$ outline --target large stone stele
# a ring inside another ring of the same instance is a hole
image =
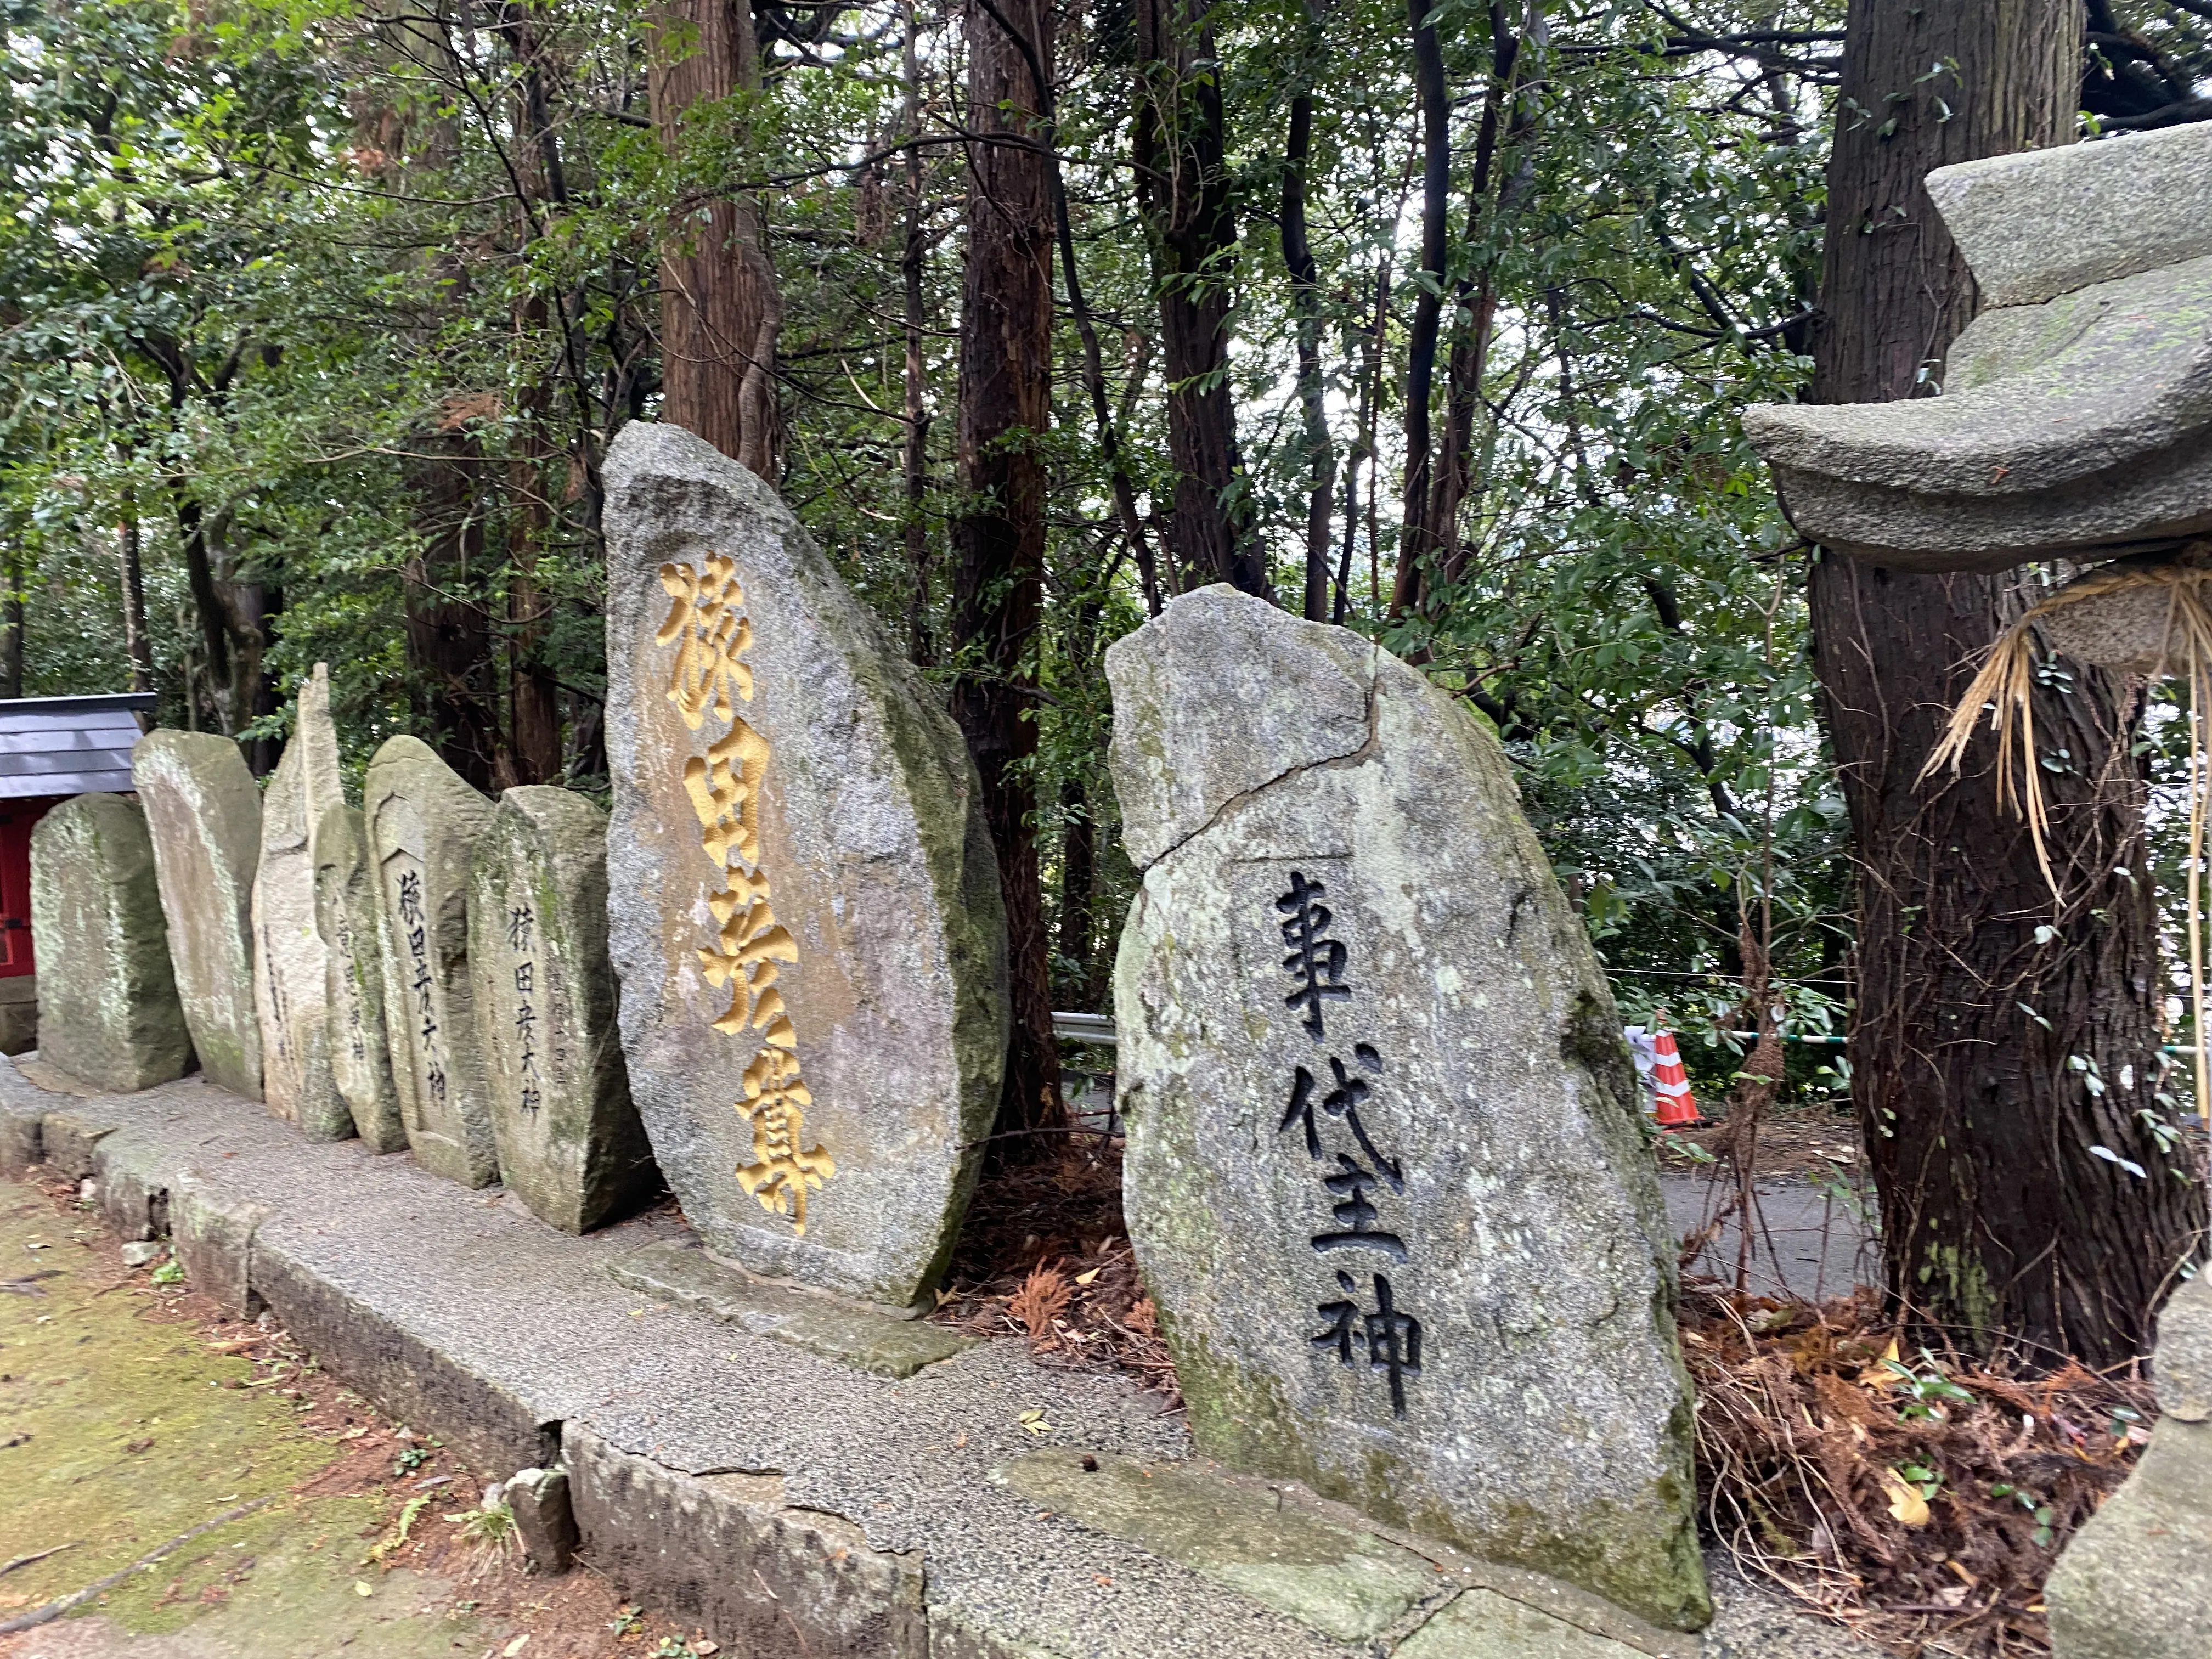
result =
[[[263,817],[262,795],[235,741],[218,734],[163,729],[141,738],[132,750],[132,775],[150,837],[175,986],[201,1069],[211,1082],[250,1099],[264,1097],[264,1053],[255,1012],[254,955],[249,936],[249,911]]]
[[[2163,1310],[2151,1370],[2161,1415],[2133,1474],[2075,1534],[2049,1576],[2045,1589],[2055,1659],[2203,1659],[2212,1653],[2212,1279],[2201,1274],[2176,1291]]]
[[[40,1058],[74,1079],[112,1092],[137,1091],[182,1076],[192,1061],[191,1044],[176,987],[151,843],[141,806],[115,793],[72,797],[46,813],[31,836],[32,925],[38,972]]]
[[[366,777],[364,813],[369,860],[375,881],[386,1033],[408,1145],[424,1167],[469,1187],[482,1187],[498,1178],[498,1166],[468,964],[467,888],[472,852],[491,821],[492,805],[418,738],[403,734],[386,741],[373,757]]]
[[[313,836],[318,930],[325,947],[332,1077],[362,1139],[377,1152],[398,1152],[408,1145],[388,1042],[375,884],[368,856],[365,817],[360,810],[335,801],[324,809]]]
[[[325,809],[343,800],[336,732],[329,713],[327,668],[319,663],[297,698],[295,731],[270,781],[262,810],[258,872],[253,885],[252,914],[255,996],[262,1037],[265,1100],[273,1115],[296,1122],[310,1139],[340,1139],[355,1134],[355,1122],[332,1071],[328,954],[317,926],[313,830]]]
[[[1004,915],[975,775],[957,727],[768,486],[681,428],[633,422],[611,447],[607,463],[611,940],[632,1090],[667,1182],[710,1246],[755,1271],[903,1308],[921,1299],[948,1257],[998,1096],[1008,1026]]]
[[[1371,643],[1218,586],[1185,596],[1107,653],[1114,700],[1113,769],[1128,850],[1143,874],[1115,973],[1127,1224],[1146,1286],[1159,1309],[1199,1449],[1241,1471],[1297,1479],[1380,1518],[1583,1586],[1660,1626],[1695,1629],[1710,1613],[1693,1522],[1691,1398],[1673,1322],[1675,1279],[1656,1176],[1639,1135],[1634,1074],[1605,980],[1528,825],[1498,742],[1464,707]]]
[[[471,966],[501,1178],[536,1215],[568,1232],[580,1233],[621,1218],[660,1188],[660,1177],[630,1096],[616,1022],[616,986],[607,956],[606,815],[582,795],[550,787],[526,786],[505,791],[474,856],[469,906]]]

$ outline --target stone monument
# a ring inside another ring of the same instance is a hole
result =
[[[2075,1535],[2048,1577],[2046,1593],[2054,1659],[2202,1659],[2212,1651],[2212,1280],[2201,1274],[2176,1291],[2163,1310],[2151,1369],[2161,1415],[2134,1473]]]
[[[608,456],[608,743],[615,793],[609,847],[611,936],[631,1087],[664,1174],[710,1248],[757,1272],[903,1309],[922,1300],[949,1255],[998,1098],[1008,1024],[1004,918],[976,777],[957,727],[769,487],[681,428],[637,422],[624,428]]]
[[[343,799],[336,732],[330,716],[327,667],[319,663],[297,697],[294,733],[272,775],[262,805],[258,869],[252,896],[255,996],[262,1038],[265,1098],[272,1114],[296,1122],[310,1139],[341,1139],[356,1133],[352,1116],[332,1070],[328,955],[317,926],[312,832],[323,811]]]
[[[264,1097],[265,1058],[255,1012],[255,961],[249,933],[250,904],[263,817],[262,795],[235,741],[218,734],[163,729],[146,734],[132,747],[132,775],[150,839],[175,986],[201,1069],[211,1082],[247,1098]]]
[[[153,853],[144,813],[137,804],[117,793],[75,796],[46,813],[31,836],[32,924],[39,970],[40,1058],[79,1081],[113,1092],[134,1092],[181,1077],[191,1065],[192,1048],[174,977]]]
[[[386,1025],[396,1090],[410,1149],[425,1167],[468,1187],[482,1187],[498,1178],[498,1166],[468,963],[467,887],[474,847],[489,825],[493,807],[418,738],[403,734],[387,740],[371,760],[364,788],[367,848],[376,890]]]
[[[1693,1519],[1692,1401],[1674,1334],[1675,1267],[1621,1027],[1598,963],[1527,822],[1498,741],[1464,705],[1370,642],[1217,585],[1185,596],[1107,653],[1115,719],[1111,759],[1128,852],[1143,875],[1115,970],[1127,1218],[1145,1284],[1159,1309],[1199,1450],[1245,1473],[1296,1479],[1379,1518],[1589,1589],[1658,1626],[1695,1629],[1710,1615]]]
[[[660,1176],[630,1097],[616,1022],[616,985],[607,955],[606,815],[583,796],[553,787],[521,787],[505,791],[474,856],[468,907],[474,1004],[484,1053],[489,1098],[502,1180],[538,1217],[570,1233],[583,1233],[629,1212],[660,1188]]]
[[[386,1026],[376,892],[367,853],[367,835],[362,811],[334,801],[325,808],[312,838],[318,932],[325,947],[332,1078],[362,1139],[378,1152],[400,1152],[409,1145],[392,1069]]]

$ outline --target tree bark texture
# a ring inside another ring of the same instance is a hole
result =
[[[125,649],[130,665],[130,691],[139,694],[153,690],[153,665],[145,604],[141,532],[133,504],[126,495],[125,514],[118,528],[119,587],[121,592]],[[142,732],[152,730],[151,716],[142,710],[135,716]],[[20,621],[18,624],[15,653],[20,665]]]
[[[672,232],[661,259],[663,417],[691,430],[773,485],[780,479],[782,433],[774,370],[782,307],[759,204],[748,196],[710,199],[684,216]],[[748,0],[659,0],[654,10],[648,92],[660,141],[670,155],[680,157],[697,106],[758,89],[757,46]]]
[[[1455,284],[1452,343],[1447,368],[1446,432],[1422,526],[1421,544],[1440,556],[1444,586],[1456,585],[1463,574],[1471,548],[1460,533],[1461,508],[1476,491],[1476,434],[1487,412],[1483,393],[1498,305],[1496,249],[1502,220],[1524,198],[1534,180],[1534,166],[1526,144],[1537,120],[1538,106],[1531,81],[1542,71],[1540,58],[1549,40],[1542,0],[1526,0],[1524,19],[1516,31],[1502,0],[1492,0],[1490,10],[1492,70],[1479,130],[1467,212],[1469,266]]]
[[[1000,1115],[1000,1132],[1042,1127],[1060,1121],[1059,1065],[1050,1021],[1049,956],[1036,837],[1035,709],[1046,542],[1043,446],[1050,420],[1052,265],[1055,228],[1049,156],[1036,137],[1048,120],[1054,27],[1047,0],[967,0],[968,125],[982,142],[970,143],[960,353],[957,455],[964,504],[955,530],[951,594],[953,644],[961,656],[952,707],[978,767],[1008,918],[1013,1027]]]
[[[911,584],[908,611],[908,656],[916,665],[927,665],[935,659],[930,617],[932,536],[926,513],[927,478],[928,376],[924,351],[927,319],[924,284],[928,244],[924,168],[920,147],[922,95],[916,9],[913,0],[904,0],[902,64],[905,94],[900,133],[908,144],[903,159],[905,213],[901,264],[904,333],[902,482],[905,517],[903,535]]]
[[[2035,724],[2063,896],[2055,900],[2036,868],[2024,823],[1998,806],[1993,742],[1979,740],[1961,777],[1915,781],[1983,651],[2036,594],[2024,574],[1911,576],[1823,556],[1812,569],[1810,602],[1826,715],[1850,818],[1858,892],[1857,1005],[1850,1044],[1853,1090],[1881,1200],[1889,1291],[1917,1321],[1984,1349],[2004,1335],[2104,1365],[2144,1350],[2156,1307],[2203,1220],[2203,1194],[2149,1130],[2160,1073],[2157,925],[2143,838],[2144,776],[2130,748],[2141,689],[2082,665],[2057,661],[2036,694]],[[2071,140],[2082,23],[2081,0],[1987,0],[1972,6],[1852,0],[1829,191],[1823,313],[1814,336],[1817,400],[1874,402],[1927,394],[1940,380],[1941,359],[1978,304],[1973,281],[1922,188],[1932,167]],[[2100,1146],[2142,1167],[2140,1176],[2092,1150]]]
[[[185,478],[170,482],[172,502],[204,653],[202,686],[185,688],[188,699],[204,694],[219,731],[235,737],[258,715],[275,712],[278,703],[274,680],[264,671],[266,653],[274,635],[274,617],[282,606],[277,591],[243,572],[229,541],[227,512],[207,513]],[[247,744],[243,751],[255,776],[266,776],[281,756],[281,741],[264,738]],[[143,631],[143,593],[137,599]],[[150,689],[150,656],[146,668]]]
[[[474,441],[463,432],[427,434],[416,441],[416,453],[407,464],[407,481],[415,502],[414,525],[420,545],[404,568],[405,638],[417,714],[428,726],[440,757],[476,789],[492,789],[501,752],[493,644],[488,612],[479,595],[485,573],[485,526],[476,477],[483,461]]]
[[[498,770],[501,787],[551,783],[562,775],[561,692],[544,658],[553,605],[537,580],[540,551],[555,518],[550,491],[556,459],[551,432],[555,384],[542,369],[522,384],[515,398],[518,428],[509,464],[507,509],[509,558],[506,645],[507,738]],[[501,9],[501,32],[521,73],[514,102],[522,191],[530,211],[538,202],[564,204],[568,192],[542,42],[526,6],[509,0]],[[556,320],[555,308],[540,295],[530,295],[516,306],[516,339],[521,342],[544,340]]]
[[[403,568],[405,654],[415,712],[441,758],[476,789],[491,788],[501,746],[492,631],[483,592],[486,573],[484,511],[478,484],[481,447],[465,428],[469,404],[452,403],[428,429],[414,435],[403,466],[416,545]],[[371,169],[410,194],[441,189],[459,159],[460,140],[453,113],[427,92],[398,102],[357,105],[354,110],[356,143],[377,160]],[[465,83],[438,5],[409,8],[393,0],[374,0],[378,33],[392,68],[417,84],[447,88]],[[433,252],[424,261],[438,290],[449,297],[419,324],[422,343],[444,319],[445,308],[466,291],[468,268],[451,253]],[[222,673],[221,644],[211,632],[206,639],[212,674]]]
[[[0,696],[15,699],[22,696],[24,652],[27,645],[24,587],[26,574],[20,550],[10,550],[4,561],[6,590],[0,597]]]
[[[1184,582],[1225,581],[1261,598],[1273,598],[1256,532],[1255,507],[1239,450],[1228,357],[1229,319],[1237,238],[1218,55],[1204,0],[1136,0],[1137,91],[1133,142],[1139,201],[1151,247],[1160,310],[1170,458],[1176,477],[1166,533],[1171,561],[1184,573]]]
[[[1516,26],[1504,0],[1492,0],[1488,11],[1492,68],[1477,131],[1467,199],[1467,263],[1452,286],[1443,441],[1430,453],[1434,367],[1442,327],[1449,167],[1449,119],[1431,116],[1431,108],[1448,108],[1443,69],[1434,33],[1416,18],[1413,42],[1424,118],[1424,270],[1434,279],[1425,283],[1414,321],[1407,417],[1408,469],[1393,614],[1425,608],[1433,586],[1454,585],[1462,575],[1468,551],[1459,533],[1460,510],[1475,489],[1474,441],[1484,410],[1482,393],[1498,308],[1493,224],[1527,192],[1534,169],[1521,151],[1538,115],[1527,60],[1548,43],[1547,25],[1540,0],[1527,0],[1523,19]]]
[[[1291,99],[1288,116],[1280,218],[1280,249],[1290,279],[1297,358],[1297,381],[1309,488],[1302,614],[1307,621],[1329,622],[1330,536],[1335,459],[1327,422],[1321,344],[1322,322],[1319,275],[1310,242],[1305,202],[1305,175],[1311,149],[1312,91],[1303,83]],[[1309,30],[1317,49],[1319,30]]]
[[[1404,429],[1404,495],[1398,563],[1389,613],[1395,618],[1418,606],[1422,560],[1431,552],[1423,544],[1433,479],[1431,408],[1448,248],[1451,153],[1449,94],[1440,42],[1431,20],[1431,0],[1408,0],[1408,19],[1420,131],[1422,233],[1415,307],[1407,337]]]
[[[547,429],[552,397],[550,386],[542,382],[525,387],[517,402],[521,419],[515,454],[508,462],[507,519],[509,559],[506,649],[509,738],[499,769],[501,785],[552,783],[560,775],[562,761],[559,689],[544,660],[544,643],[553,605],[538,580],[538,552],[553,520],[546,490],[555,458]],[[523,326],[543,328],[544,303],[532,301]]]

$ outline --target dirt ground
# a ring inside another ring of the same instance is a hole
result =
[[[437,1443],[385,1419],[311,1361],[271,1322],[228,1322],[211,1302],[185,1289],[165,1256],[137,1269],[70,1188],[0,1181],[0,1659],[673,1659],[716,1651],[705,1638],[626,1602],[602,1577],[582,1566],[556,1579],[533,1575],[480,1505],[484,1484],[514,1472],[471,1470]],[[12,1626],[89,1589],[63,1616],[11,1633]]]
[[[1808,1107],[1777,1107],[1759,1127],[1753,1164],[1753,1177],[1855,1176],[1860,1171],[1861,1149],[1857,1122],[1850,1110],[1838,1111],[1823,1103]],[[1693,1168],[1696,1161],[1669,1147],[1669,1142],[1687,1142],[1711,1152],[1720,1141],[1723,1121],[1717,1120],[1698,1129],[1671,1132],[1662,1142],[1662,1169]]]

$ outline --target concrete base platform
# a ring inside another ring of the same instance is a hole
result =
[[[37,1042],[38,1012],[36,975],[28,974],[0,978],[0,1054],[15,1055],[34,1048]]]
[[[0,1175],[37,1163],[95,1185],[102,1215],[127,1237],[172,1231],[188,1274],[241,1313],[264,1303],[299,1341],[388,1413],[452,1445],[489,1479],[538,1468],[565,1472],[582,1557],[638,1601],[703,1627],[732,1653],[834,1659],[1382,1659],[1691,1658],[1700,1638],[1656,1631],[1577,1591],[1374,1525],[1292,1485],[1231,1479],[1193,1461],[1181,1420],[1120,1378],[1043,1370],[1015,1343],[989,1343],[866,1370],[759,1333],[743,1316],[618,1284],[610,1265],[689,1234],[664,1211],[579,1239],[549,1228],[496,1188],[471,1192],[354,1141],[314,1144],[252,1104],[191,1077],[131,1097],[55,1093],[0,1058]],[[1866,1650],[1775,1611],[1773,1601],[1723,1576],[1705,1655],[1843,1656]]]

